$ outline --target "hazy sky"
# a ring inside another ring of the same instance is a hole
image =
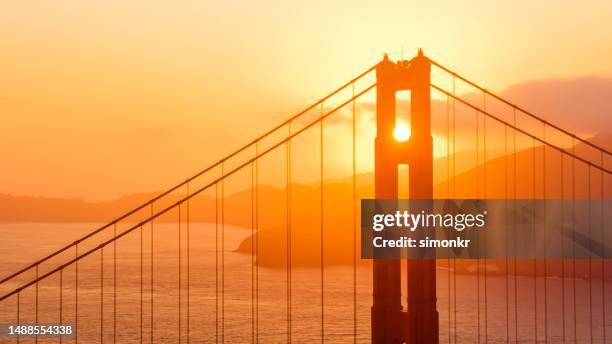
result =
[[[108,199],[132,192],[158,190],[188,176],[340,84],[378,61],[384,51],[399,59],[402,49],[407,59],[423,46],[426,54],[496,91],[526,80],[612,74],[612,30],[609,23],[612,12],[611,1],[371,1],[161,1],[5,1],[0,6],[0,152],[0,193]]]

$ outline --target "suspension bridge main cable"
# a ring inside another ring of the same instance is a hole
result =
[[[358,93],[352,98],[347,100],[334,108],[322,116],[318,118],[296,131],[288,138],[282,139],[254,157],[249,159],[245,163],[240,164],[224,175],[213,180],[190,194],[171,204],[154,214],[130,227],[119,234],[114,238],[109,239],[81,254],[76,250],[75,258],[73,258],[63,264],[56,267],[33,280],[1,296],[0,301],[14,295],[39,281],[47,278],[60,270],[69,266],[88,256],[102,247],[108,245],[114,241],[121,238],[135,230],[140,226],[149,223],[187,200],[192,198],[237,172],[251,163],[268,154],[285,143],[289,139],[296,137],[338,111],[348,104],[376,87],[375,82]]]
[[[430,63],[457,78],[473,87],[474,87],[483,92],[509,106],[541,122],[545,123],[552,128],[561,132],[578,140],[582,143],[608,155],[612,155],[612,152],[589,141],[581,138],[570,132],[556,125],[551,123],[519,106],[499,96],[471,81],[450,69],[429,58]]]
[[[0,301],[15,294],[35,283],[48,277],[72,264],[75,264],[76,274],[75,282],[76,286],[75,299],[75,324],[78,324],[78,261],[98,250],[112,243],[136,229],[148,223],[151,225],[151,248],[150,253],[151,265],[150,288],[151,296],[150,333],[151,343],[154,339],[154,319],[153,315],[154,311],[154,286],[153,282],[154,278],[153,256],[154,240],[154,226],[153,221],[158,217],[210,187],[222,181],[228,176],[233,174],[248,164],[256,161],[263,156],[269,153],[288,140],[300,134],[314,125],[321,122],[326,118],[375,87],[377,83],[373,83],[350,99],[330,111],[314,121],[292,134],[291,136],[267,149],[253,158],[242,164],[208,184],[158,212],[154,213],[153,202],[146,204],[150,205],[150,217],[129,228],[118,235],[114,235],[112,239],[103,242],[97,246],[80,254],[78,250],[78,245],[83,239],[75,242],[73,246],[75,247],[75,257],[67,262],[43,274],[38,276],[33,280],[0,297]],[[322,309],[322,320],[324,320],[324,309]],[[322,326],[322,335],[324,335],[324,329]],[[78,334],[75,339],[78,341]]]
[[[560,152],[573,158],[574,158],[573,164],[575,164],[575,160],[581,161],[591,168],[599,170],[606,173],[611,174],[612,172],[603,166],[599,166],[576,155],[574,148],[575,144],[573,145],[571,153],[549,142],[527,132],[517,127],[516,124],[511,124],[499,118],[484,110],[477,107],[433,84],[431,86],[435,89],[447,95],[451,96],[455,99],[483,114],[531,138],[534,144],[537,141]],[[533,304],[536,309],[536,318],[533,324],[536,326],[535,333],[537,339],[537,305]],[[571,137],[575,140],[580,140],[575,136]],[[574,287],[574,300],[576,297],[576,292]],[[574,316],[574,323],[576,323],[576,316]],[[518,341],[518,332],[515,339]],[[576,336],[576,330],[574,330],[574,336]],[[574,311],[576,310],[576,306],[574,306]],[[574,175],[573,179],[575,179],[575,170]],[[538,292],[535,289],[534,287],[534,292]],[[546,124],[550,126],[550,122]],[[535,171],[533,176],[535,179]],[[575,184],[574,180],[572,184]],[[575,185],[574,185],[573,189],[575,189]],[[573,271],[576,271],[575,267]],[[574,278],[574,284],[576,282]],[[575,199],[575,194],[573,198]],[[515,167],[516,169],[516,162]]]
[[[545,144],[544,151],[547,145],[557,150],[563,154],[566,154],[585,163],[590,172],[591,167],[599,169],[602,174],[605,172],[611,174],[610,170],[606,169],[602,162],[600,167],[586,160],[575,155],[574,145],[576,140],[599,151],[602,157],[605,154],[610,155],[612,153],[605,149],[579,137],[574,134],[555,125],[512,103],[496,95],[441,65],[434,61],[430,61],[436,66],[476,88],[492,96],[498,100],[512,107],[514,111],[518,110],[537,120],[542,122],[545,126],[547,125],[573,138],[574,142],[571,153],[568,152],[561,148],[546,142],[546,139],[542,140],[516,127],[516,122],[512,129],[517,130]],[[576,269],[574,259],[574,277],[573,281],[574,285],[574,311],[576,311],[576,295],[575,287],[576,283],[575,276]],[[576,339],[576,316],[574,314],[574,339]],[[489,116],[507,125],[507,123],[493,116]],[[460,100],[465,104],[474,108],[474,106],[464,101]],[[545,331],[547,334],[547,321],[545,318]],[[563,334],[565,339],[565,328],[563,325]],[[589,260],[589,272],[591,268],[591,263]],[[537,311],[536,313],[536,328],[537,326]],[[593,282],[589,280],[589,287]],[[572,178],[575,179],[575,170]],[[546,309],[547,300],[545,300],[545,307]],[[572,180],[573,184],[575,184],[575,180]],[[545,299],[547,292],[545,289]],[[604,325],[604,335],[605,333],[605,323]],[[537,328],[536,330],[536,339],[537,337]],[[575,164],[575,160],[571,163]],[[538,306],[534,304],[536,308]],[[602,283],[603,285],[603,276]],[[605,313],[605,304],[604,311]],[[592,324],[591,331],[592,333]]]
[[[512,124],[468,102],[459,97],[453,95],[435,84],[431,84],[431,87],[447,95],[451,96],[460,102],[489,117],[497,121],[498,122],[510,127],[515,130],[535,140],[565,154],[594,168],[600,170],[609,174],[612,174],[612,171],[602,166],[595,165],[595,164],[587,160],[576,155],[575,152],[567,152],[562,148],[556,145],[549,142],[545,141],[538,137],[524,130],[519,128]],[[574,136],[573,139],[579,139]]]
[[[77,244],[97,234],[115,224],[123,220],[177,190],[181,187],[194,180],[217,167],[224,162],[236,156],[263,139],[269,136],[292,121],[296,120],[327,100],[339,93],[347,87],[364,77],[375,69],[377,65],[374,65],[369,68],[355,77],[334,90],[328,94],[276,126],[227,155],[223,158],[163,192],[111,221],[87,234],[75,241],[30,264],[19,270],[1,279],[0,285],[33,268],[67,250],[73,247]]]

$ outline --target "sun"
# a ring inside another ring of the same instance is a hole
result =
[[[401,126],[399,126],[395,127],[394,132],[394,137],[396,141],[401,142],[409,140],[410,136],[410,130],[408,127],[399,125]]]

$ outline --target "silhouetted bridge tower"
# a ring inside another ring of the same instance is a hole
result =
[[[76,325],[76,343],[237,342],[366,342],[390,344],[565,341],[570,342],[607,342],[612,323],[606,313],[611,306],[608,262],[601,259],[565,262],[534,261],[526,275],[512,255],[497,263],[496,276],[491,275],[490,262],[481,259],[465,262],[432,259],[367,261],[359,259],[359,198],[398,199],[399,165],[409,165],[409,199],[609,199],[611,152],[512,103],[419,53],[411,60],[393,62],[386,58],[283,122],[213,164],[135,208],[53,252],[13,272],[0,270],[0,324],[69,323]],[[351,117],[349,135],[339,153],[351,165],[346,191],[330,181],[326,163],[327,149],[339,135],[325,134],[336,128],[325,120],[341,112]],[[410,91],[410,139],[400,142],[393,138],[397,115],[397,92]],[[367,108],[356,106],[376,89],[376,135],[361,135],[357,114]],[[319,183],[298,185],[294,165],[307,159],[305,151],[314,152],[319,169],[311,174]],[[238,220],[228,210],[234,196],[226,191],[225,182],[247,176]],[[360,142],[374,147],[371,166],[359,172],[374,170],[373,195],[358,174],[358,158],[368,154]],[[238,235],[248,236],[246,256],[233,253],[229,224],[249,228]],[[281,188],[270,188],[264,177],[267,170],[282,171]],[[456,93],[456,82],[483,96],[481,102]],[[307,214],[294,211],[295,204],[301,200],[300,192],[307,192]],[[295,262],[311,251],[317,253],[306,268]],[[267,225],[267,208],[286,217]],[[35,342],[32,337],[19,337],[1,342]],[[345,246],[332,247],[340,232]],[[272,268],[264,264],[270,260],[280,264]],[[342,222],[330,216],[333,207]],[[268,251],[281,252],[265,260]],[[434,159],[434,149],[444,153]],[[445,80],[433,78],[435,71]],[[433,102],[432,91],[439,97]]]
[[[408,163],[410,199],[433,199],[433,141],[431,133],[430,76],[430,62],[419,49],[419,55],[410,61],[390,62],[387,56],[376,67],[377,86],[376,109],[377,135],[375,141],[375,194],[377,199],[398,199],[398,165]],[[389,343],[438,343],[438,313],[436,307],[436,266],[434,258],[433,259],[409,260],[407,266],[407,310],[402,309],[401,296],[401,266],[399,260],[374,260],[373,268],[372,342],[376,344]],[[409,140],[398,142],[393,135],[396,124],[396,92],[409,90],[411,95],[410,110],[411,135]]]

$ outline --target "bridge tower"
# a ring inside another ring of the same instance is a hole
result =
[[[418,55],[409,61],[391,62],[386,55],[376,68],[377,86],[376,110],[377,114],[377,135],[375,141],[375,195],[377,199],[398,199],[398,165],[406,163],[409,167],[409,199],[433,199],[433,142],[431,134],[430,87],[430,61],[420,49]],[[401,260],[386,259],[373,261],[373,303],[371,311],[372,344],[409,343],[407,344],[438,343],[438,314],[436,304],[436,282],[435,259],[407,259],[407,309],[403,309],[401,301]],[[409,140],[402,142],[396,141],[393,136],[396,123],[396,92],[406,90],[411,92],[410,113],[411,136]]]

